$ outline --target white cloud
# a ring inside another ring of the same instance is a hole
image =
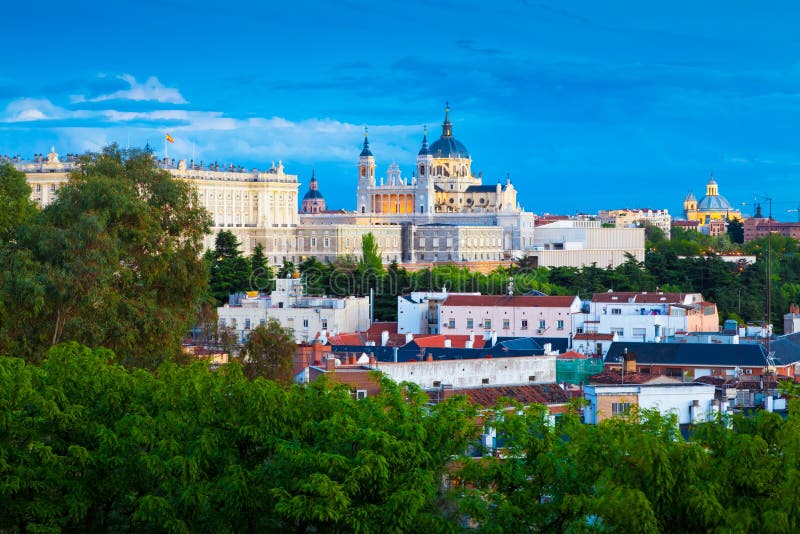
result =
[[[152,76],[148,78],[144,83],[138,83],[135,77],[129,74],[124,74],[117,77],[117,78],[126,82],[131,86],[127,89],[119,90],[112,93],[98,96],[94,98],[88,99],[89,102],[100,102],[114,100],[151,101],[174,104],[187,104],[186,100],[181,94],[178,89],[165,87],[156,77]],[[79,103],[87,100],[82,95],[73,95],[71,98],[74,103]]]
[[[8,123],[36,121],[61,118],[69,114],[68,110],[54,105],[48,99],[21,98],[10,102],[6,107],[4,112],[1,116],[0,121]]]
[[[251,162],[260,166],[279,159],[300,162],[354,162],[360,152],[364,129],[363,125],[338,121],[330,118],[315,118],[296,121],[277,116],[241,118],[228,116],[218,110],[148,109],[144,102],[141,110],[118,110],[108,106],[104,109],[82,108],[81,103],[111,101],[121,98],[180,103],[186,102],[177,90],[165,88],[153,76],[144,84],[138,84],[131,75],[120,76],[132,86],[130,90],[120,91],[91,99],[71,96],[71,103],[61,107],[46,99],[23,98],[10,102],[0,114],[0,123],[40,122],[39,135],[56,134],[63,151],[96,150],[113,141],[122,145],[143,146],[147,141],[155,148],[161,147],[166,131],[174,137],[175,143],[169,147],[170,155],[189,159],[193,153],[200,159]],[[370,142],[377,159],[386,164],[393,160],[412,168],[421,135],[421,125],[369,125]]]

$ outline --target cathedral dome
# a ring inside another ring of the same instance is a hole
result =
[[[303,198],[303,200],[325,199],[324,198],[322,194],[321,194],[319,190],[311,190],[307,191]]]
[[[705,196],[698,204],[698,209],[702,211],[721,211],[732,210],[734,209],[728,200],[724,197],[720,195],[714,195],[712,196]]]
[[[442,125],[442,134],[440,138],[431,145],[428,150],[431,155],[436,158],[460,158],[467,159],[470,157],[467,149],[464,144],[453,137],[452,132],[452,125],[449,119],[449,105],[446,109],[445,119]]]
[[[452,136],[448,137],[443,136],[429,147],[429,152],[436,158],[468,158],[470,157],[466,147],[459,141]]]
[[[301,213],[319,213],[325,211],[326,207],[324,198],[318,188],[318,182],[315,176],[315,173],[312,169],[312,176],[309,185],[309,189],[305,194],[302,200],[302,204]]]

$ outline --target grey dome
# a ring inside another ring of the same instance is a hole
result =
[[[442,136],[439,140],[435,141],[428,149],[430,154],[437,158],[468,158],[470,157],[466,147],[458,140],[451,136],[446,137]]]
[[[705,196],[698,204],[698,210],[703,211],[718,211],[733,210],[732,206],[726,198],[720,195],[713,195],[709,196]]]
[[[303,198],[303,200],[307,200],[322,199],[324,198],[320,191],[311,189],[312,190],[307,191]]]

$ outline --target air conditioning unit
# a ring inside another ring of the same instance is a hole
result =
[[[539,328],[536,330],[537,334],[543,334],[545,330],[546,329]]]

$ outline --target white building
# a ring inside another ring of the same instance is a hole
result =
[[[624,414],[630,407],[636,405],[640,409],[654,409],[663,414],[674,412],[677,416],[678,424],[687,424],[705,421],[720,411],[720,403],[714,398],[715,386],[709,384],[673,382],[673,383],[624,384],[614,385],[587,385],[584,389],[585,398],[588,403],[584,408],[584,422],[588,424],[597,424],[606,419]]]
[[[297,343],[313,341],[319,335],[329,333],[366,331],[370,325],[370,306],[369,297],[357,297],[337,298],[305,296],[301,278],[276,279],[276,289],[268,297],[254,292],[240,299],[233,298],[234,305],[227,304],[217,309],[220,329],[229,328],[236,332],[237,338],[244,343],[253,328],[272,319],[278,320],[282,326],[293,330]]]
[[[589,305],[589,312],[576,316],[577,329],[578,333],[615,335],[616,341],[630,341],[657,342],[668,336],[673,336],[677,333],[702,332],[717,332],[719,328],[719,320],[716,304],[704,301],[701,293],[637,292],[616,292],[595,293]]]
[[[485,358],[450,360],[402,362],[376,362],[364,354],[356,365],[345,365],[336,360],[334,365],[327,364],[331,370],[336,369],[337,373],[344,370],[350,371],[352,377],[354,372],[365,374],[372,370],[379,370],[397,383],[406,382],[414,383],[423,388],[445,388],[454,389],[474,387],[486,387],[502,385],[553,384],[556,379],[556,355],[523,356],[508,358]],[[295,377],[299,383],[306,383],[314,379],[317,373],[325,370],[325,366],[310,366]]]
[[[450,295],[468,295],[477,296],[481,293],[449,293],[444,289],[439,292],[413,292],[408,295],[398,296],[398,333],[405,334],[439,334],[439,307]]]

